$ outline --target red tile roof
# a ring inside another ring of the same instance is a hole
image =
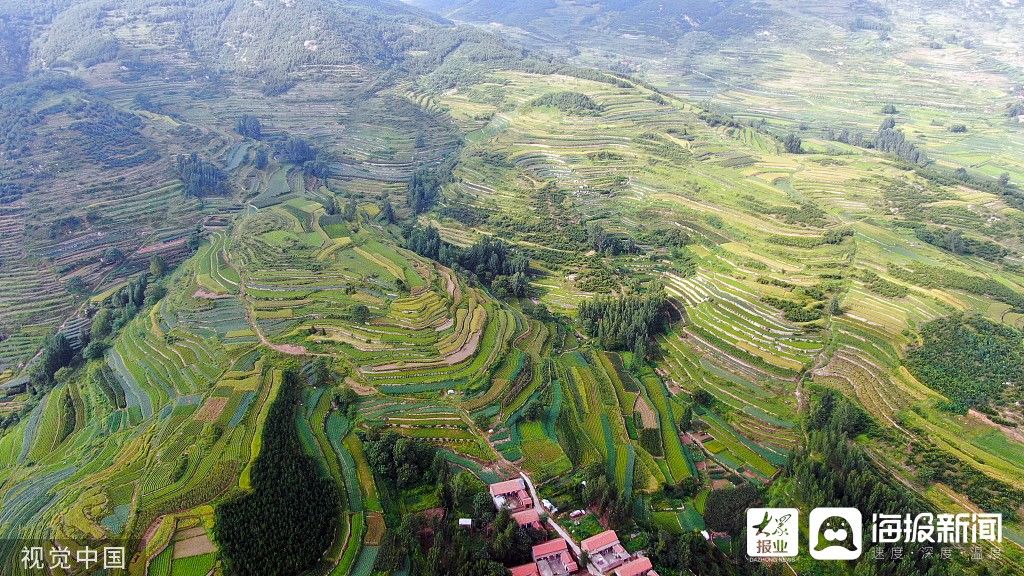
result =
[[[539,557],[557,553],[568,550],[568,546],[565,540],[561,538],[557,538],[532,547],[532,554],[535,559]]]
[[[511,568],[510,571],[512,576],[539,576],[539,572],[535,563],[531,563]]]
[[[648,573],[653,568],[651,561],[645,557],[641,557],[622,565],[614,571],[615,576],[642,576]]]
[[[517,492],[525,489],[524,481],[520,478],[518,478],[509,480],[489,485],[490,494],[493,496]]]
[[[607,548],[619,542],[618,536],[614,530],[608,530],[586,539],[581,542],[581,548],[588,553],[599,551]]]
[[[521,526],[540,522],[540,514],[534,509],[530,509],[512,514],[512,518]]]

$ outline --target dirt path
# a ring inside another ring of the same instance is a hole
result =
[[[566,541],[568,545],[573,551],[576,557],[579,558],[581,554],[581,549],[575,542],[571,535],[562,527],[549,515],[548,518],[548,524]],[[539,496],[532,481],[525,472],[520,471],[519,475],[525,482],[529,490],[534,503],[534,509],[539,514],[547,514],[541,503]]]
[[[981,413],[974,409],[970,409],[968,412],[969,415],[987,424],[1000,430],[1010,438],[1019,442],[1024,443],[1024,433],[1017,429],[999,424],[990,419],[987,415]]]

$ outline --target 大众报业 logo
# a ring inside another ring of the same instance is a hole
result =
[[[799,530],[798,525],[799,510],[793,508],[751,508],[746,511],[747,543],[747,555],[753,557],[793,557],[797,555]]]
[[[817,508],[811,511],[809,518],[809,542],[810,554],[814,559],[823,560],[852,560],[860,557],[863,550],[862,534],[863,530],[862,515],[860,511],[854,508]]]

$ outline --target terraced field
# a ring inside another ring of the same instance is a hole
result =
[[[130,572],[164,575],[224,573],[216,510],[260,484],[255,458],[273,451],[262,433],[289,374],[300,374],[294,421],[301,449],[331,483],[341,513],[315,573],[371,575],[413,564],[395,544],[414,515],[434,520],[452,493],[430,485],[398,486],[368,436],[384,430],[402,447],[431,445],[440,457],[422,466],[470,472],[454,485],[477,487],[526,473],[566,526],[570,509],[587,509],[574,535],[612,526],[680,533],[706,529],[720,493],[745,485],[770,498],[792,487],[790,457],[806,448],[808,409],[829,389],[863,407],[868,422],[852,440],[885,472],[942,511],[982,510],[995,490],[1004,496],[1007,567],[1020,565],[1024,510],[1022,417],[1013,405],[962,408],[912,370],[907,354],[924,346],[924,326],[958,313],[1024,329],[1024,212],[1012,193],[1023,179],[1019,134],[990,107],[958,103],[1001,101],[992,76],[1014,75],[1012,66],[951,41],[925,50],[918,41],[948,23],[924,18],[914,35],[900,30],[887,42],[861,31],[830,31],[856,42],[852,50],[809,57],[737,43],[679,73],[676,53],[644,71],[659,84],[688,77],[671,95],[627,76],[540,65],[494,64],[446,37],[421,51],[402,44],[403,64],[384,72],[366,58],[338,63],[313,40],[281,86],[210,80],[237,63],[236,54],[195,66],[170,31],[139,44],[139,27],[117,25],[119,43],[148,53],[174,83],[104,61],[77,69],[89,88],[40,89],[38,137],[25,146],[14,181],[62,161],[39,142],[91,118],[90,98],[130,112],[143,125],[109,166],[84,161],[72,176],[57,171],[0,210],[0,559],[12,554],[13,538],[139,542]],[[901,127],[945,168],[1011,178],[1002,192],[967,179],[945,180],[870,147],[835,142],[827,128],[875,131],[889,102]],[[590,327],[584,302],[664,294],[647,333],[615,338],[629,318]],[[193,152],[224,176],[223,191],[198,195],[172,159]],[[486,239],[499,239],[524,266],[506,275],[466,257]],[[755,61],[766,72],[755,82],[716,86],[702,68]],[[43,363],[58,331],[73,357],[41,387],[31,362]],[[873,65],[805,93],[849,54]],[[604,477],[613,505],[585,501],[583,481]],[[922,466],[923,456],[962,472],[951,481]],[[260,138],[240,135],[242,113],[260,118]],[[441,236],[431,258],[415,236],[431,227]],[[974,84],[948,81],[966,66],[977,66]],[[420,203],[415,194],[424,181],[436,197]],[[802,136],[801,150],[786,150],[789,131]],[[129,22],[139,14],[111,13],[98,19]],[[953,120],[970,124],[966,133],[946,129]],[[428,30],[426,20],[391,30]],[[473,72],[453,74],[452,56]],[[629,549],[654,548],[638,536]]]
[[[931,419],[959,419],[930,409],[944,400],[903,368],[901,357],[913,340],[907,335],[925,323],[960,309],[991,316],[1005,311],[989,299],[960,290],[921,286],[894,276],[889,263],[899,266],[938,265],[1017,282],[977,259],[965,260],[923,243],[900,229],[900,214],[879,217],[877,207],[906,176],[887,158],[863,153],[836,161],[823,153],[787,154],[756,130],[710,128],[694,116],[694,108],[677,100],[657,105],[640,90],[564,78],[559,88],[584,93],[603,108],[598,115],[580,116],[527,104],[550,89],[543,78],[517,75],[501,89],[505,99],[500,124],[475,125],[471,119],[481,115],[483,85],[447,94],[441,101],[476,139],[465,151],[459,179],[448,192],[486,217],[488,223],[470,228],[458,220],[437,219],[439,230],[453,241],[482,234],[500,234],[530,251],[540,268],[553,272],[534,281],[542,300],[554,309],[572,310],[575,302],[599,277],[612,291],[629,284],[604,275],[659,280],[670,300],[675,324],[661,339],[656,378],[664,383],[670,408],[681,412],[698,390],[709,392],[714,405],[694,414],[710,439],[693,447],[717,466],[755,482],[769,482],[799,442],[798,415],[809,382],[837,388],[865,407],[874,418],[902,438],[922,441],[920,421],[912,429],[900,423],[926,408]],[[672,481],[684,476],[658,460],[608,448],[627,436],[617,423],[632,420],[631,397],[611,411],[586,394],[605,380],[558,358],[558,377],[563,389],[560,411],[577,415],[572,432],[586,441],[562,443],[572,461],[605,460],[624,479],[623,463],[657,462],[660,468],[638,471],[633,482]],[[558,232],[580,221],[598,222],[609,233],[643,238],[642,231],[680,229],[693,240],[684,250],[647,240],[649,257],[568,254],[557,251],[573,242]],[[513,444],[537,438],[540,427],[530,422],[525,432],[509,434]],[[508,159],[504,167],[480,165],[481,149]],[[971,457],[963,461],[1014,485],[1012,481]],[[565,194],[554,196],[542,188],[552,183]],[[899,469],[908,466],[897,457],[884,458]],[[524,200],[530,203],[530,211],[515,210]],[[658,397],[650,397],[647,405],[659,408]],[[805,148],[823,151],[814,140]]]

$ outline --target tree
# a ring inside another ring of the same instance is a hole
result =
[[[890,103],[883,106],[881,112],[884,114],[893,115],[898,113],[897,109],[894,105]]]
[[[998,184],[1001,189],[1005,191],[1010,188],[1010,177],[1009,173],[1005,172],[998,177]]]
[[[283,142],[278,143],[275,147],[275,155],[292,164],[301,165],[316,158],[317,154],[316,150],[307,142],[301,138],[289,137]]]
[[[581,302],[578,311],[578,317],[585,333],[597,337],[601,346],[610,350],[628,349],[636,353],[645,351],[637,349],[638,345],[645,344],[651,336],[665,329],[665,308],[668,300],[660,286],[653,295],[627,295],[616,298],[601,297]]]
[[[333,380],[333,374],[327,360],[322,357],[318,357],[310,366],[310,371],[309,376],[311,385],[318,388],[331,385]]]
[[[790,133],[784,138],[783,143],[786,153],[797,154],[802,153],[802,141],[800,137],[792,133]]]
[[[236,132],[245,137],[255,139],[257,140],[261,138],[262,132],[262,127],[259,118],[253,115],[247,114],[243,114],[238,120],[236,124]]]
[[[684,410],[683,415],[680,421],[680,429],[683,431],[688,431],[691,429],[693,416],[693,410],[691,405],[687,405]]]
[[[54,376],[59,369],[71,365],[75,355],[73,348],[61,332],[47,338],[44,342],[43,348],[38,358],[31,368],[29,375],[32,382],[38,388],[47,388],[53,384]]]
[[[159,255],[153,255],[150,260],[149,269],[150,275],[157,279],[161,277],[167,272],[167,264],[163,257]]]
[[[295,425],[295,416],[302,397],[302,385],[297,373],[289,369],[285,374],[278,397],[272,402],[262,433],[263,445],[252,466],[252,491],[221,504],[216,509],[215,533],[227,574],[281,576],[305,572],[316,564],[332,541],[340,512],[336,488],[322,473],[316,463],[304,450]]]
[[[110,330],[112,321],[110,309],[103,307],[93,317],[90,329],[90,340],[97,341],[106,337]]]
[[[265,149],[261,148],[256,151],[254,161],[254,165],[257,169],[262,170],[268,165],[269,161],[268,153]]]
[[[102,358],[107,350],[111,346],[107,343],[100,340],[90,341],[83,351],[83,357],[88,360],[97,360]]]
[[[90,293],[90,287],[81,277],[75,276],[68,281],[66,287],[68,292],[77,295],[85,295]]]
[[[365,304],[357,304],[351,308],[351,317],[354,323],[365,324],[370,317],[370,310]]]
[[[966,125],[962,124],[954,124],[950,126],[949,131],[953,133],[965,133],[968,131]]]
[[[101,257],[101,261],[105,264],[116,264],[122,262],[125,256],[121,250],[115,247],[110,247],[104,251]]]
[[[395,215],[393,207],[390,201],[387,197],[384,197],[381,204],[379,215],[379,219],[386,224],[394,224],[395,220]]]
[[[184,183],[184,191],[186,195],[200,198],[205,196],[225,194],[228,190],[228,181],[227,174],[215,164],[199,158],[197,152],[193,152],[188,156],[178,155],[176,165],[179,178]]]
[[[699,388],[693,392],[693,399],[696,404],[707,407],[712,406],[715,402],[715,397],[708,391],[702,388]]]

